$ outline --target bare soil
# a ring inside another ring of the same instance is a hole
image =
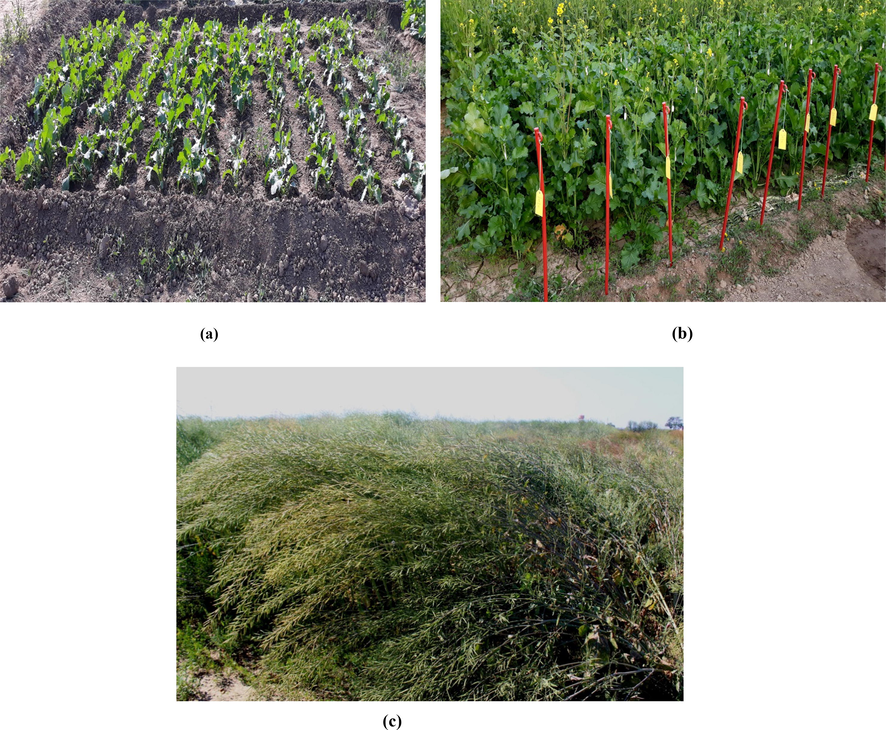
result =
[[[769,279],[761,279],[752,287],[731,287],[726,301],[884,301],[884,231],[882,223],[878,226],[872,222],[855,218],[849,229],[840,230],[818,237],[785,274]],[[861,260],[854,254],[854,248]]]
[[[206,701],[247,701],[257,699],[257,694],[254,689],[245,684],[235,673],[228,671],[217,674],[208,673],[200,677],[198,693],[200,699]]]
[[[4,17],[8,15],[12,15],[17,8],[21,8],[24,16],[24,20],[29,27],[33,27],[41,17],[47,5],[52,0],[0,0],[0,24],[2,24]]]
[[[217,173],[208,181],[207,192],[195,195],[170,186],[162,193],[135,164],[122,188],[110,187],[101,169],[95,183],[67,193],[59,189],[65,161],[57,159],[52,174],[38,190],[28,190],[9,180],[0,181],[0,286],[14,278],[12,301],[165,301],[188,300],[229,301],[422,301],[425,296],[425,204],[393,186],[401,168],[390,156],[393,146],[371,119],[368,124],[382,179],[383,204],[363,203],[349,185],[353,172],[338,120],[339,102],[331,91],[320,88],[331,132],[339,132],[334,192],[323,196],[315,194],[304,159],[308,148],[306,125],[287,101],[287,123],[293,130],[293,156],[299,167],[297,195],[282,200],[270,198],[263,185],[260,149],[268,127],[263,85],[258,75],[254,79],[255,103],[242,121],[235,117],[228,84],[219,85],[217,148],[224,166],[232,133],[239,128],[248,138],[247,182],[237,193],[222,185]],[[47,0],[43,17],[35,14],[29,42],[16,48],[2,70],[0,108],[0,150],[8,145],[18,152],[32,129],[26,106],[36,77],[58,53],[61,35],[72,35],[86,24],[126,12],[128,24],[150,17],[154,26],[166,17],[221,20],[228,32],[242,19],[251,27],[267,13],[274,27],[280,27],[285,9],[301,20],[303,33],[318,19],[349,11],[359,31],[357,47],[371,57],[381,51],[423,62],[424,46],[398,30],[402,5],[378,2],[249,4],[225,0],[123,4],[116,0]],[[424,84],[394,84],[391,96],[395,108],[409,119],[405,135],[419,160],[425,156]],[[135,148],[142,162],[152,130],[150,109],[147,126]],[[68,130],[61,143],[73,144],[78,128]],[[287,100],[293,99],[292,84],[287,85]],[[387,33],[375,32],[383,24]]]

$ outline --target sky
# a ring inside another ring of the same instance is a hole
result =
[[[575,421],[581,414],[587,419],[625,427],[628,421],[653,421],[663,428],[669,416],[683,416],[683,368],[179,368],[177,372],[177,415],[219,419],[332,414],[341,415],[350,412],[378,413],[399,411],[425,418],[443,417],[464,420],[534,420]]]

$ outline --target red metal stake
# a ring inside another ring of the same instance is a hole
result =
[[[824,164],[823,183],[822,181],[821,197],[823,200],[825,190],[828,162],[830,138],[831,139],[832,126],[830,122],[834,109],[837,84],[837,78],[841,71],[836,63],[834,67],[832,89],[832,96],[830,109],[830,113],[828,121],[828,131],[826,147],[826,154]]]
[[[760,224],[763,225],[765,215],[766,203],[773,159],[777,133],[778,133],[778,124],[780,116],[780,107],[785,85],[783,78],[779,85],[776,114],[771,143],[770,156],[767,171],[766,182],[764,188],[764,192],[763,203],[761,213]]]
[[[605,253],[605,284],[604,291],[607,296],[609,292],[609,257],[610,235],[610,189],[611,185],[610,168],[610,131],[612,127],[611,119],[611,115],[606,115],[606,178],[605,182],[606,196],[606,205],[605,220],[606,230]]]
[[[663,110],[664,128],[666,161],[666,171],[668,202],[668,224],[669,246],[669,267],[673,267],[673,249],[672,226],[671,180],[670,173],[669,143],[668,136],[668,113],[669,109],[665,101],[662,104]]]
[[[810,106],[811,84],[816,75],[810,68],[807,75],[807,87],[806,110],[806,114],[804,118],[804,129],[800,177],[800,183],[798,199],[798,210],[801,209],[803,189],[803,185],[805,166],[805,158],[807,141],[808,127],[807,122],[810,118],[809,114]]]
[[[547,253],[546,230],[546,205],[541,153],[541,142],[543,138],[537,126],[534,130],[537,149],[540,188],[542,195],[542,217],[543,239],[543,266],[544,288],[544,301],[548,302],[548,276]]]
[[[720,244],[720,251],[724,251],[724,242],[733,187],[735,175],[737,158],[740,146],[741,130],[744,110],[748,107],[744,97],[741,96],[738,123],[736,141],[733,160],[733,164],[728,193]]]
[[[867,182],[869,178],[872,149],[875,120],[871,120],[870,129],[870,133],[869,150],[867,163],[866,182]],[[872,104],[876,104],[877,98],[878,75],[881,67],[879,63],[875,63],[874,90],[873,100]]]

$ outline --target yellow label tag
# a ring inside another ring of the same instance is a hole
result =
[[[808,113],[806,114],[805,131],[808,133],[810,130],[810,114]]]
[[[786,150],[787,144],[787,137],[785,129],[781,129],[779,133],[779,137],[778,146],[780,150]]]
[[[544,208],[544,197],[542,192],[539,188],[536,193],[535,204],[535,214],[539,216],[543,216]]]
[[[831,109],[830,120],[830,126],[836,126],[837,120],[837,112],[836,108],[832,108],[834,109]]]
[[[869,121],[876,121],[878,112],[878,107],[875,103],[871,107],[869,117]]]
[[[666,159],[666,169],[665,171],[666,175],[666,179],[670,180],[671,178],[671,168],[670,159],[668,156]]]
[[[609,196],[612,197],[612,177],[610,172],[609,179]]]
[[[739,151],[737,158],[736,171],[739,175],[743,174],[743,153]]]

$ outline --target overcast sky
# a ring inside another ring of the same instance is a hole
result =
[[[179,368],[177,372],[177,415],[210,418],[285,416],[400,411],[426,418],[440,417],[467,420],[577,420],[578,416],[623,427],[630,421],[652,420],[663,427],[669,416],[683,416],[682,368]]]

